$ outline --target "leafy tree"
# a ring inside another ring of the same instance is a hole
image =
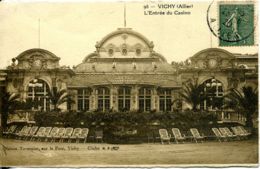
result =
[[[187,103],[192,106],[192,110],[195,111],[199,110],[197,108],[200,103],[206,98],[206,94],[204,93],[203,95],[203,91],[204,87],[201,85],[199,85],[197,80],[190,80],[185,83],[184,83],[182,91],[178,94],[181,96],[181,100],[183,100]]]
[[[225,97],[225,106],[226,108],[230,108],[236,111],[244,114],[246,118],[246,126],[251,127],[253,127],[253,115],[258,112],[258,88],[253,89],[253,87],[249,86],[245,86],[239,91],[238,89],[232,88],[230,89],[228,93]]]
[[[5,91],[1,91],[0,94],[2,105],[2,123],[1,123],[4,129],[6,128],[7,124],[8,114],[10,113],[14,113],[15,110],[20,109],[18,108],[23,106],[22,102],[23,103],[20,98],[20,95],[15,93],[11,93],[7,92],[4,90]]]
[[[53,106],[54,106],[53,110],[56,111],[60,111],[59,106],[62,105],[62,104],[67,102],[72,103],[73,101],[70,94],[69,95],[66,89],[60,89],[59,91],[57,87],[53,87],[51,91],[50,92],[50,100]]]

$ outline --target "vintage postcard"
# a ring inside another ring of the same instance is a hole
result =
[[[223,1],[219,0],[199,1],[112,1],[108,2],[80,1],[55,1],[51,2],[5,1],[0,2],[0,114],[1,118],[0,129],[0,166],[5,167],[196,167],[258,166],[258,44],[258,1],[238,0]]]

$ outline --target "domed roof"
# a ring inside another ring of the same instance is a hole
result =
[[[144,42],[148,47],[152,49],[154,47],[153,42],[148,40],[146,37],[139,33],[135,31],[134,31],[130,28],[118,28],[116,31],[112,32],[107,35],[99,42],[97,42],[96,47],[99,48],[103,47],[106,42],[119,35],[123,39],[126,41],[127,41],[128,36],[132,36],[137,38]]]
[[[98,42],[96,44],[96,51],[85,58],[84,61],[86,61],[90,58],[96,57],[99,58],[134,58],[132,57],[139,58],[148,58],[152,56],[154,52],[153,49],[154,46],[152,41],[149,41],[146,37],[135,31],[134,31],[130,28],[118,28],[117,30],[111,33],[110,33]],[[161,56],[160,57],[164,60],[166,59]]]
[[[61,59],[54,54],[44,49],[38,48],[34,48],[25,51],[18,55],[16,58],[18,61],[17,68],[20,69],[51,69],[58,68],[59,66],[59,60]]]
[[[45,58],[45,59],[52,60],[58,60],[56,61],[60,60],[60,58],[56,56],[56,55],[49,51],[44,49],[38,48],[34,48],[27,50],[18,55],[16,58],[19,62],[19,60],[24,60],[28,59],[33,55],[39,55]]]
[[[166,59],[161,55],[153,50],[154,45],[152,41],[149,41],[146,37],[135,31],[130,28],[120,28],[115,31],[109,34],[96,44],[96,51],[88,55],[84,58],[83,63],[79,64],[75,69],[76,72],[131,72],[136,71],[134,72],[166,71],[164,72],[172,71],[171,65],[167,63]]]

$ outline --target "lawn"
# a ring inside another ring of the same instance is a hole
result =
[[[160,166],[171,165],[169,166],[186,165],[202,165],[207,166],[215,164],[220,165],[256,165],[258,162],[258,142],[256,139],[243,141],[236,141],[220,143],[215,141],[213,141],[202,143],[192,143],[178,144],[162,145],[158,143],[152,144],[141,144],[121,145],[90,143],[83,144],[81,143],[61,143],[39,142],[34,142],[9,139],[0,139],[1,143],[1,158],[0,162],[2,166],[86,166],[117,165],[124,166],[128,165],[135,166],[148,166],[146,165]]]

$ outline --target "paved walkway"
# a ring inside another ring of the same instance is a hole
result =
[[[119,145],[85,143],[87,144],[65,143],[34,142],[9,139],[0,139],[2,145],[1,147],[1,157],[0,163],[4,166],[76,166],[115,165],[131,165],[135,166],[140,165],[151,165],[156,166],[169,165],[173,166],[180,165],[192,165],[190,164],[200,165],[204,164],[208,166],[214,164],[221,164],[232,165],[237,164],[241,165],[248,164],[254,164],[258,163],[258,144],[257,140],[237,141],[220,143],[218,142],[194,143],[163,145],[158,143],[154,144]]]

